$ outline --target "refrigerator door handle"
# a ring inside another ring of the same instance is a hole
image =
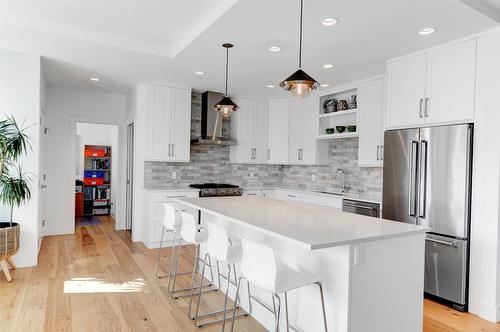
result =
[[[426,238],[426,241],[432,242],[445,245],[452,247],[456,247],[457,245],[456,241],[450,242],[436,239],[432,238]]]
[[[409,202],[408,201],[409,211],[409,216],[416,217],[417,199],[416,191],[417,179],[417,170],[418,150],[418,146],[419,142],[414,140],[410,141],[409,160],[409,171],[410,177],[409,181],[410,181],[408,188],[409,188],[408,196]]]
[[[419,198],[420,196],[419,203],[419,218],[426,218],[426,201],[427,195],[426,191],[427,177],[427,165],[428,145],[428,141],[422,139],[421,143],[420,154],[420,173]]]

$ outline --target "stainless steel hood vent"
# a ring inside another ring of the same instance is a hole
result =
[[[213,110],[212,106],[222,98],[224,94],[208,91],[203,93],[202,94],[201,121],[200,132],[198,138],[191,140],[191,144],[196,145],[204,144],[205,145],[233,145],[237,143],[228,137],[222,137],[222,118],[219,113]]]

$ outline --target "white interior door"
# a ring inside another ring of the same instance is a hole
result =
[[[127,156],[126,174],[126,229],[132,231],[133,209],[133,175],[134,153],[134,123],[132,123],[127,126],[127,151],[126,158]]]
[[[444,48],[435,50],[429,53],[429,61],[427,91],[428,102],[426,116],[426,123],[464,122],[473,120],[474,116],[475,85],[476,69],[476,39],[473,39]]]
[[[408,127],[415,126],[423,123],[423,111],[425,95],[427,54],[421,54],[416,56],[389,63],[388,66],[388,74],[387,85],[388,90],[387,99],[387,127],[393,128]]]

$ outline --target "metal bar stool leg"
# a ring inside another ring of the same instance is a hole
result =
[[[289,320],[288,309],[288,305],[287,292],[284,292],[285,306],[285,310],[286,326],[287,332],[289,332]]]
[[[317,282],[315,283],[319,288],[320,292],[322,309],[323,315],[324,326],[325,332],[328,332],[327,321],[325,304],[324,297],[323,287],[321,282]]]
[[[160,276],[158,274],[160,262],[161,256],[161,252],[162,246],[165,230],[165,226],[162,226],[162,230],[160,242],[158,249],[156,266],[155,271],[155,276],[160,278]],[[169,266],[170,268],[170,265]]]
[[[272,297],[276,299],[275,319],[275,332],[279,332],[280,322],[281,304],[281,300],[278,294],[276,293],[274,293]],[[273,302],[274,304],[274,299]]]
[[[226,323],[227,308],[227,304],[231,282],[230,283],[231,277],[231,266],[232,265],[228,264],[228,274],[227,285],[224,303],[224,309],[222,325],[222,332],[224,332]],[[235,302],[237,302],[237,298],[235,298]]]

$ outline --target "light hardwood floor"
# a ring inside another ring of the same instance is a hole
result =
[[[13,270],[14,281],[9,283],[0,275],[0,332],[46,331],[199,331],[186,316],[188,299],[172,300],[166,292],[167,280],[154,278],[155,250],[148,250],[143,244],[131,242],[128,231],[115,231],[112,218],[102,217],[103,224],[78,226],[75,235],[47,237],[43,240],[38,267]],[[486,322],[471,314],[463,314],[426,300],[425,304],[424,331],[431,332],[465,331],[469,332],[490,331],[500,331],[500,325]],[[253,318],[240,318],[236,327],[236,331],[265,331]],[[214,292],[201,302],[204,309],[213,310],[222,304],[222,295]],[[192,248],[182,247],[181,269],[189,269]],[[220,326],[203,328],[203,331],[220,331]],[[181,277],[181,282],[188,287],[189,277]],[[168,259],[168,249],[164,250],[163,255]]]

